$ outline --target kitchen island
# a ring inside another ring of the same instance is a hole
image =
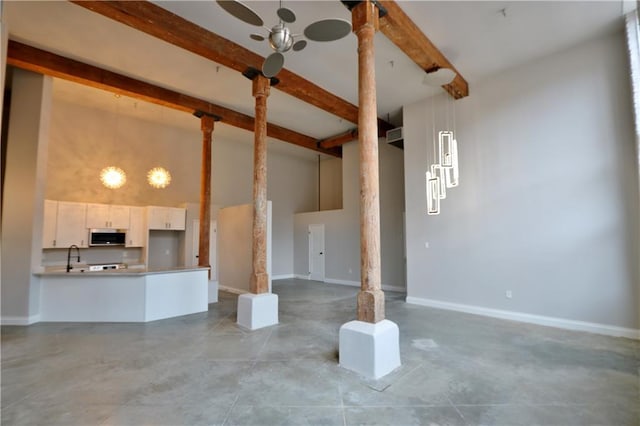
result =
[[[33,273],[40,277],[41,290],[40,299],[40,321],[49,322],[145,322],[208,311],[208,268],[192,267],[179,267],[164,270],[126,269],[92,272],[47,271]]]

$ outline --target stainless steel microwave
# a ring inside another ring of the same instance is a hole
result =
[[[90,229],[89,234],[89,246],[124,246],[126,241],[126,230],[120,229]]]

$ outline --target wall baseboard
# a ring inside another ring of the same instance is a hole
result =
[[[291,279],[296,278],[297,277],[293,274],[285,274],[283,275],[275,275],[271,277],[273,281],[274,280]]]
[[[218,293],[219,285],[218,281],[214,280],[210,280],[209,282],[208,280],[208,303],[210,304],[219,302],[218,301]]]
[[[405,301],[411,304],[466,313],[520,322],[571,330],[589,332],[597,334],[640,340],[640,329],[634,329],[580,321],[560,318],[543,316],[517,312],[487,308],[471,305],[460,304],[430,299],[420,298],[408,296]]]
[[[0,318],[1,325],[12,325],[25,326],[40,322],[41,318],[40,314],[29,316],[28,317],[22,316],[4,316]]]
[[[360,287],[361,283],[358,281],[346,280],[327,278],[325,278],[325,283],[344,285],[356,287]],[[406,289],[403,287],[382,284],[382,289],[386,291],[390,291],[406,293]]]
[[[298,279],[309,280],[310,280],[310,275],[303,275],[295,274],[294,277]]]
[[[244,294],[249,292],[247,291],[238,289],[218,284],[218,289],[224,291],[235,294]]]

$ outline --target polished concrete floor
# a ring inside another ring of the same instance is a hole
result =
[[[250,333],[235,326],[236,296],[226,293],[205,313],[145,324],[38,324],[28,327],[2,327],[2,425],[335,425],[379,424],[390,425],[640,425],[639,342],[522,324],[404,304],[402,294],[387,293],[387,317],[400,326],[402,367],[379,381],[368,381],[337,366],[338,329],[342,323],[354,319],[356,288],[284,279],[273,284],[280,299],[280,325]]]

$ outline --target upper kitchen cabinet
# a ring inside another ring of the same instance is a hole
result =
[[[126,247],[141,247],[145,246],[145,238],[148,233],[146,228],[144,225],[144,207],[132,207],[130,209],[130,225],[127,231]]]
[[[86,228],[103,228],[128,229],[130,225],[130,206],[98,204],[87,204]]]
[[[42,244],[43,248],[55,248],[56,246],[57,214],[58,202],[51,200],[44,200],[44,210],[43,233],[43,239]]]
[[[148,229],[153,230],[185,230],[186,212],[184,208],[165,207],[153,206],[147,206],[147,213]]]
[[[43,248],[64,248],[74,245],[81,247],[88,247],[88,234],[86,226],[86,204],[71,202],[45,200],[44,207],[43,240]]]

